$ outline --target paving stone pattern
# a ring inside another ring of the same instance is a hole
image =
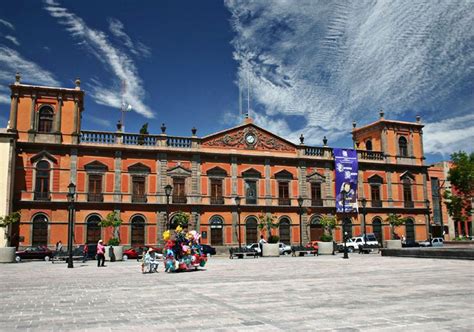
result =
[[[470,261],[383,257],[374,254],[368,255],[354,254],[347,261],[338,256],[263,258],[239,260],[220,257],[210,259],[205,271],[165,274],[161,263],[158,274],[141,274],[138,261],[108,263],[106,268],[97,268],[94,261],[84,263],[76,262],[74,269],[67,269],[66,265],[43,262],[28,262],[0,265],[0,331],[22,330],[37,331],[166,331],[170,330],[263,331],[474,331],[474,263]]]

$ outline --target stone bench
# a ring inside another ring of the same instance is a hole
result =
[[[258,258],[259,255],[258,254],[255,250],[246,248],[229,248],[230,259],[232,259],[235,257],[239,258],[237,259],[242,259],[246,257],[249,257]]]

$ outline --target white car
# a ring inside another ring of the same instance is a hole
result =
[[[364,240],[364,236],[360,236],[351,238],[346,241],[346,245],[348,249],[348,252],[352,252],[358,249],[359,249],[359,245],[363,245],[378,246],[379,244],[374,234],[370,233],[366,235],[366,241]],[[343,253],[344,249],[344,242],[340,243],[338,243],[338,251]]]
[[[247,244],[246,248],[251,249],[255,251],[259,254],[261,253],[261,250],[258,243],[253,243],[248,245]]]
[[[441,247],[444,245],[443,238],[439,237],[436,237],[432,239],[431,242],[428,240],[420,242],[419,243],[420,247]]]
[[[287,255],[291,254],[292,250],[291,251],[291,246],[285,244],[281,242],[279,242],[279,247],[280,255]]]

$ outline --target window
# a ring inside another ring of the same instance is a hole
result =
[[[48,133],[52,131],[53,118],[54,114],[52,108],[48,106],[43,106],[39,111],[39,115],[38,132]]]
[[[211,244],[214,245],[223,245],[223,219],[219,216],[215,216],[210,219],[211,234]]]
[[[101,217],[97,215],[92,215],[87,219],[87,223],[86,240],[87,244],[97,244],[98,242],[101,238],[101,228],[99,224],[101,220]]]
[[[404,207],[409,208],[413,208],[414,206],[414,204],[412,200],[412,196],[411,181],[409,178],[404,178],[402,181],[403,187],[403,191]]]
[[[36,175],[35,192],[34,196],[35,200],[50,200],[50,193],[49,189],[50,183],[50,163],[44,160],[37,163],[36,168]]]
[[[415,241],[415,230],[414,223],[412,219],[408,219],[405,224],[406,232],[406,240],[407,242],[411,242]]]
[[[256,181],[252,181],[249,180],[245,181],[245,194],[246,204],[257,204],[257,190]]]
[[[288,218],[282,218],[280,221],[279,226],[279,230],[280,242],[282,242],[286,244],[291,244],[290,233],[290,220],[289,222]]]
[[[186,203],[185,179],[185,178],[180,177],[178,178],[173,178],[173,195],[172,199],[173,203]]]
[[[257,221],[256,219],[252,217],[253,218],[249,218],[246,223],[246,240],[247,244],[257,243]]]
[[[322,194],[321,189],[321,183],[317,182],[313,182],[312,184],[311,182],[311,194],[312,206],[323,206]]]
[[[211,179],[211,204],[224,204],[222,181],[221,179]]]
[[[371,195],[371,203],[372,207],[382,207],[382,203],[380,193],[380,185],[372,184],[370,185]]]
[[[145,221],[143,217],[139,216],[136,216],[132,218],[131,223],[131,246],[134,247],[144,246],[145,244]]]
[[[48,220],[46,216],[42,214],[40,214],[35,216],[32,222],[32,246],[47,246],[48,244]]]
[[[292,204],[290,204],[289,193],[289,183],[287,182],[278,182],[278,204],[288,206]]]
[[[146,198],[145,185],[145,177],[141,176],[133,176],[132,179],[132,202],[140,203],[144,203],[148,200]]]
[[[88,188],[88,201],[91,202],[102,202],[103,200],[102,187],[102,175],[96,174],[91,174],[89,175]]]
[[[367,152],[368,151],[372,151],[373,147],[372,149],[372,144],[371,140],[367,140],[365,144]]]
[[[401,136],[398,141],[399,149],[399,155],[403,157],[408,157],[408,148],[407,139],[403,136]]]

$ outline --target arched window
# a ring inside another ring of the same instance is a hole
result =
[[[50,165],[48,161],[42,160],[37,163],[36,166],[35,192],[34,196],[35,200],[49,200],[50,174]]]
[[[321,221],[321,217],[319,216],[315,216],[311,218],[310,229],[310,240],[313,241],[319,241],[324,232],[324,230],[320,222]]]
[[[347,233],[348,238],[352,238],[352,223],[351,218],[347,217],[346,217],[344,221],[344,225],[343,230],[344,228],[344,233]]]
[[[213,216],[210,221],[211,233],[211,244],[214,245],[223,245],[223,221],[222,217],[218,216]]]
[[[97,244],[97,243],[101,238],[101,228],[99,224],[101,220],[101,217],[97,215],[91,215],[87,220],[86,224],[87,228],[86,235],[86,240],[87,244]]]
[[[39,115],[38,132],[48,133],[52,131],[54,113],[51,107],[47,106],[43,106],[39,111]]]
[[[33,218],[32,225],[32,246],[47,246],[48,244],[48,218],[43,214],[38,214]]]
[[[372,222],[373,232],[378,241],[381,246],[383,242],[382,233],[382,222],[380,218],[376,217],[377,218],[374,218]]]
[[[398,141],[399,149],[399,155],[403,157],[408,157],[408,148],[407,139],[403,136],[401,136]]]
[[[279,230],[280,242],[282,242],[286,244],[291,244],[290,229],[290,222],[288,218],[282,218],[279,223]]]
[[[372,144],[371,140],[367,140],[365,144],[367,152],[368,151],[372,151],[373,147],[372,149]]]
[[[131,223],[131,246],[133,247],[138,246],[138,247],[146,245],[145,244],[145,221],[143,217],[141,216],[136,216],[132,218]]]
[[[409,177],[405,177],[402,179],[403,191],[404,207],[409,208],[413,208],[414,206],[413,200],[412,197],[412,182],[410,178]]]
[[[408,219],[405,224],[406,232],[406,239],[407,243],[408,241],[412,242],[415,241],[415,229],[414,222],[412,219]]]
[[[246,240],[247,244],[257,243],[257,221],[254,217],[250,218],[246,221]]]

